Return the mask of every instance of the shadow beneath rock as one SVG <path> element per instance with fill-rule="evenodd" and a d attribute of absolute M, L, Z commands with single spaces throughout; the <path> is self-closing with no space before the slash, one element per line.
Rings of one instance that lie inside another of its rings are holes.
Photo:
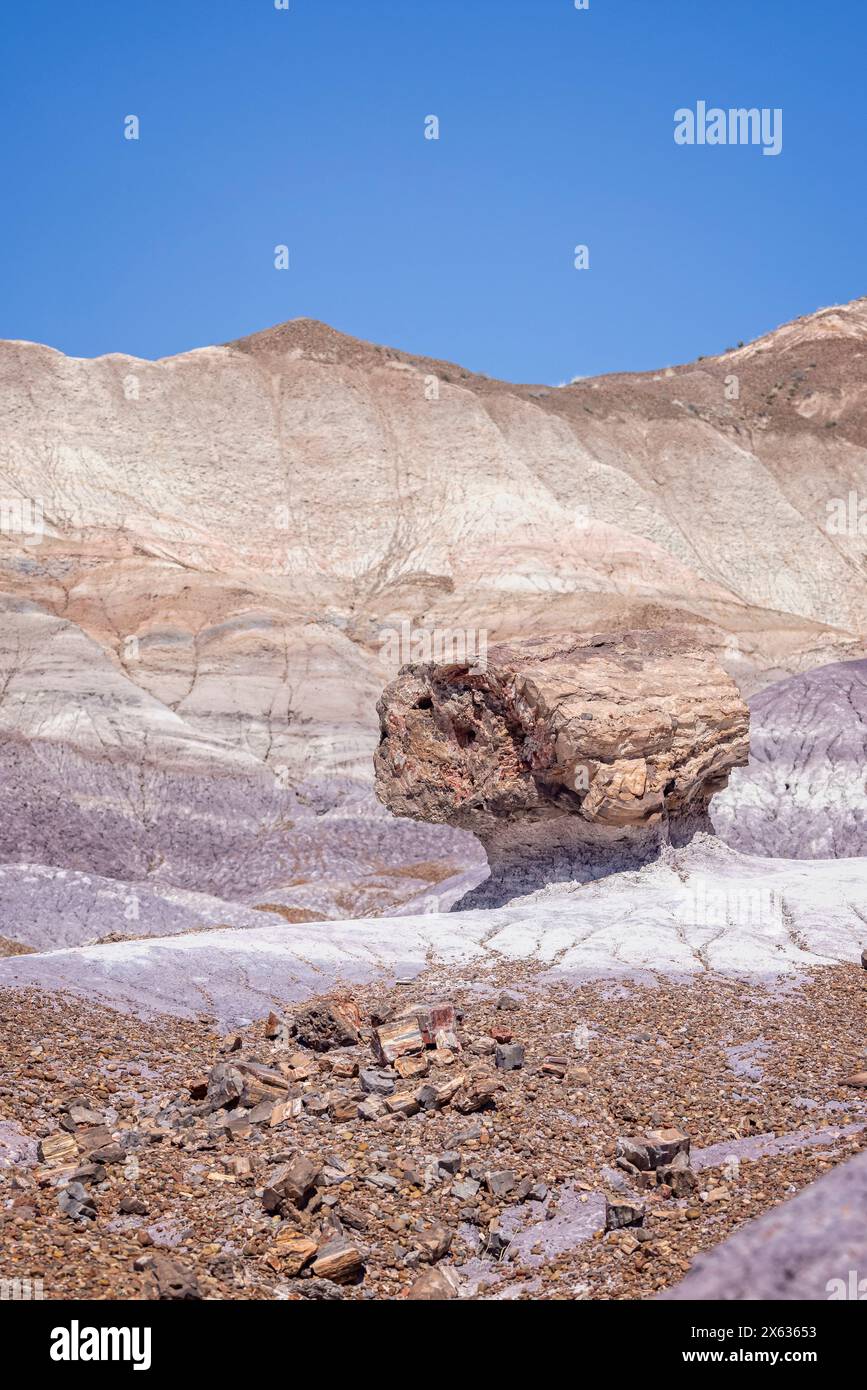
<path fill-rule="evenodd" d="M 494 842 L 486 845 L 490 875 L 451 906 L 450 912 L 496 909 L 538 895 L 554 885 L 580 885 L 601 880 L 613 874 L 636 871 L 657 860 L 668 848 L 684 848 L 698 833 L 713 833 L 708 817 L 704 812 L 662 821 L 652 827 L 631 828 L 614 833 L 581 823 L 576 817 L 510 828 Z"/>

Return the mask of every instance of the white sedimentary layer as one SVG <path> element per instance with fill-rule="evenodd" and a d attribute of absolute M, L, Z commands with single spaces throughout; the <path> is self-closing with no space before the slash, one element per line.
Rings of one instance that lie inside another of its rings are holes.
<path fill-rule="evenodd" d="M 585 886 L 555 885 L 501 909 L 208 931 L 0 960 L 0 986 L 31 985 L 71 991 L 124 1008 L 180 1014 L 210 1013 L 226 1023 L 264 1015 L 273 1006 L 327 990 L 337 983 L 412 976 L 434 964 L 462 969 L 483 986 L 488 967 L 509 962 L 534 962 L 542 976 L 572 980 L 683 977 L 705 972 L 760 978 L 793 978 L 811 967 L 857 960 L 867 936 L 867 860 L 785 862 L 747 857 L 725 848 L 711 837 L 699 836 L 688 847 L 634 873 L 617 874 Z"/>

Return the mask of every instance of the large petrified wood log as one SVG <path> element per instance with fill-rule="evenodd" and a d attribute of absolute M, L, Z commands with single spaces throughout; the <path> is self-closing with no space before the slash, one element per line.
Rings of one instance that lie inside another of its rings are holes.
<path fill-rule="evenodd" d="M 687 630 L 624 631 L 588 637 L 546 636 L 492 647 L 483 669 L 466 665 L 407 665 L 384 692 L 378 705 L 382 737 L 375 758 L 377 795 L 395 814 L 474 831 L 486 848 L 493 877 L 460 906 L 491 905 L 555 879 L 591 877 L 647 859 L 666 844 L 683 844 L 698 830 L 710 830 L 706 809 L 713 794 L 725 786 L 731 769 L 747 762 L 749 713 L 733 682 Z"/>

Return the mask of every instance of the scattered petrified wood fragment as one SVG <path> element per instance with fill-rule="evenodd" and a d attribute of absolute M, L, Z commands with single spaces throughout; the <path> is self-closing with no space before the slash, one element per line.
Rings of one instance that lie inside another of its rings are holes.
<path fill-rule="evenodd" d="M 40 1141 L 38 1147 L 38 1156 L 41 1161 L 50 1165 L 68 1163 L 76 1159 L 79 1153 L 79 1144 L 74 1136 L 65 1132 L 59 1132 L 47 1136 Z"/>
<path fill-rule="evenodd" d="M 647 1149 L 651 1168 L 657 1169 L 661 1166 L 671 1164 L 679 1154 L 690 1155 L 690 1138 L 683 1131 L 673 1128 L 666 1129 L 650 1130 L 643 1136 L 643 1142 Z"/>
<path fill-rule="evenodd" d="M 427 1047 L 435 1044 L 437 1033 L 442 1030 L 452 1032 L 456 1023 L 455 1007 L 450 1003 L 445 1002 L 429 1005 L 415 1006 L 405 1011 L 403 1018 L 414 1017 Z"/>
<path fill-rule="evenodd" d="M 267 1261 L 272 1268 L 289 1277 L 297 1275 L 302 1269 L 316 1254 L 319 1247 L 316 1242 L 302 1232 L 290 1229 L 284 1229 L 279 1232 L 272 1248 L 267 1257 Z"/>
<path fill-rule="evenodd" d="M 354 1045 L 358 1041 L 361 1018 L 355 1001 L 347 996 L 335 996 L 298 1011 L 292 1021 L 291 1032 L 302 1046 L 318 1051 L 327 1051 L 334 1048 Z"/>
<path fill-rule="evenodd" d="M 156 1286 L 157 1296 L 160 1300 L 174 1301 L 201 1300 L 203 1295 L 195 1273 L 162 1254 L 155 1254 L 147 1259 L 146 1266 L 152 1276 Z"/>
<path fill-rule="evenodd" d="M 413 1301 L 454 1301 L 458 1296 L 455 1278 L 449 1278 L 442 1270 L 430 1268 L 415 1281 L 407 1293 L 407 1299 Z"/>
<path fill-rule="evenodd" d="M 276 1168 L 264 1190 L 262 1199 L 265 1210 L 272 1213 L 279 1210 L 286 1204 L 301 1209 L 313 1194 L 321 1166 L 301 1153 L 294 1155 L 289 1162 Z"/>
<path fill-rule="evenodd" d="M 468 1114 L 495 1107 L 497 1093 L 505 1089 L 503 1082 L 493 1075 L 472 1076 L 456 1095 L 453 1102 L 455 1109 L 464 1114 Z"/>
<path fill-rule="evenodd" d="M 644 1203 L 618 1197 L 606 1198 L 605 1231 L 619 1230 L 631 1226 L 641 1225 L 644 1220 L 646 1208 Z"/>
<path fill-rule="evenodd" d="M 382 1064 L 394 1062 L 398 1057 L 424 1052 L 425 1040 L 415 1015 L 411 1015 L 393 1023 L 387 1023 L 376 1029 L 373 1036 L 374 1049 L 379 1060 Z"/>
<path fill-rule="evenodd" d="M 349 1240 L 341 1237 L 336 1239 L 321 1247 L 317 1257 L 312 1266 L 314 1276 L 342 1284 L 354 1282 L 362 1275 L 364 1266 L 362 1255 L 356 1246 Z"/>

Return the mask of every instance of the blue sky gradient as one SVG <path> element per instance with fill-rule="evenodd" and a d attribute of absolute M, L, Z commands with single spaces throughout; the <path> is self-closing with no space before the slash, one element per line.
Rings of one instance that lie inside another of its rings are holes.
<path fill-rule="evenodd" d="M 117 350 L 152 358 L 234 338 L 300 315 L 322 319 L 346 332 L 513 380 L 558 382 L 581 374 L 652 368 L 719 351 L 808 311 L 867 293 L 864 63 L 867 50 L 867 6 L 854 0 L 591 1 L 587 12 L 564 0 L 295 0 L 285 12 L 261 0 L 34 0 L 4 7 L 0 19 L 0 174 L 5 195 L 0 227 L 0 337 L 32 339 L 84 357 Z M 775 159 L 755 147 L 680 147 L 673 142 L 674 110 L 702 100 L 717 106 L 783 107 L 785 144 Z M 433 113 L 441 121 L 440 141 L 424 140 L 424 118 Z M 576 243 L 590 246 L 590 270 L 572 267 Z M 289 245 L 291 269 L 274 270 L 274 246 Z M 138 142 L 122 138 L 128 113 L 142 121 Z"/>

